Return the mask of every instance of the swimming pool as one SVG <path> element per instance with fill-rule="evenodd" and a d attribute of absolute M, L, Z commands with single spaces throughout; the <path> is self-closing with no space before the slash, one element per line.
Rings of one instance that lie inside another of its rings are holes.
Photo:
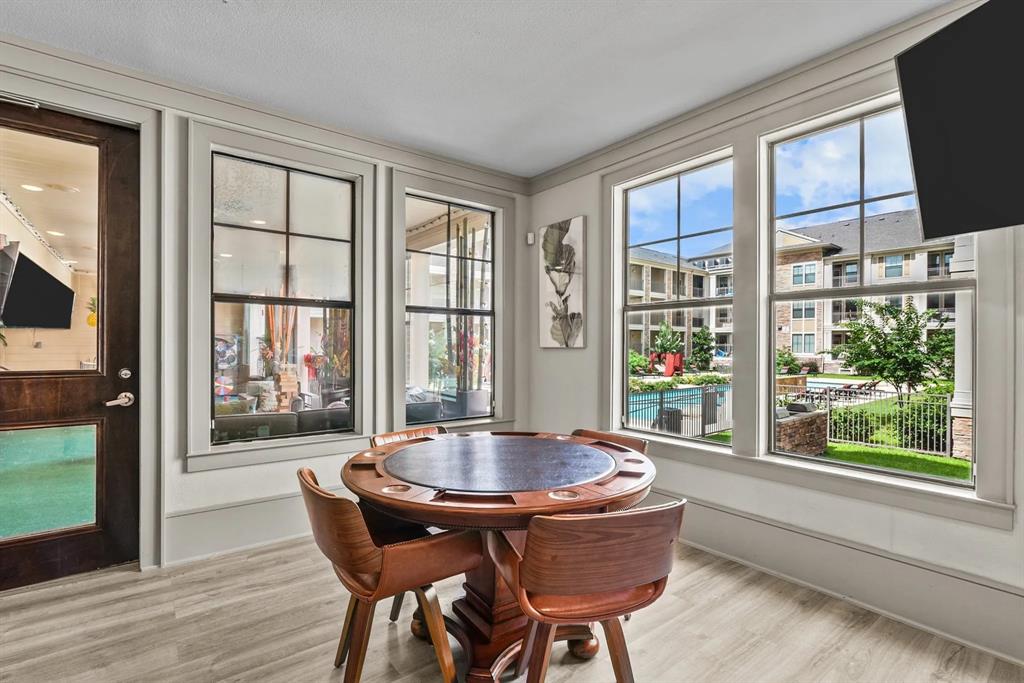
<path fill-rule="evenodd" d="M 0 539 L 89 524 L 95 521 L 96 497 L 96 425 L 69 426 L 8 430 L 0 430 Z"/>

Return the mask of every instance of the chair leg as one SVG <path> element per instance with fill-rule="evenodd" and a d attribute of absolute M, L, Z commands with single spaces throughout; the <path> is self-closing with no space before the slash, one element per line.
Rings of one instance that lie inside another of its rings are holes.
<path fill-rule="evenodd" d="M 555 624 L 538 623 L 535 636 L 528 670 L 527 683 L 541 683 L 545 680 L 555 633 Z"/>
<path fill-rule="evenodd" d="M 351 627 L 354 613 L 358 600 L 353 594 L 349 601 L 338 646 L 334 663 L 335 668 L 340 667 L 345 660 L 349 647 L 352 632 Z"/>
<path fill-rule="evenodd" d="M 389 618 L 391 622 L 397 622 L 399 618 L 405 595 L 405 592 L 395 595 L 393 601 Z"/>
<path fill-rule="evenodd" d="M 528 624 L 527 631 L 516 665 L 514 677 L 518 678 L 524 674 L 528 667 L 531 653 L 536 636 L 537 626 L 537 622 L 531 620 Z"/>
<path fill-rule="evenodd" d="M 366 602 L 359 600 L 356 606 L 351 629 L 352 633 L 350 643 L 350 656 L 346 665 L 343 679 L 344 683 L 359 683 L 365 658 L 376 602 Z"/>
<path fill-rule="evenodd" d="M 436 592 L 432 585 L 428 585 L 415 590 L 416 596 L 423 613 L 424 620 L 426 624 L 445 683 L 454 683 L 456 679 L 456 670 L 444 620 L 444 616 L 438 600 Z"/>
<path fill-rule="evenodd" d="M 616 618 L 601 622 L 606 638 L 606 642 L 612 662 L 615 675 L 616 683 L 635 683 L 621 622 Z"/>

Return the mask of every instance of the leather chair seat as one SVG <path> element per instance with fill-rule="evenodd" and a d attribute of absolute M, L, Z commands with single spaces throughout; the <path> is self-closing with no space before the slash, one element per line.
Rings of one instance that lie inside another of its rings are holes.
<path fill-rule="evenodd" d="M 540 595 L 527 592 L 530 603 L 537 612 L 549 620 L 569 623 L 575 623 L 601 620 L 638 610 L 657 599 L 659 591 L 658 583 L 649 583 L 640 586 L 612 592 L 575 595 Z"/>

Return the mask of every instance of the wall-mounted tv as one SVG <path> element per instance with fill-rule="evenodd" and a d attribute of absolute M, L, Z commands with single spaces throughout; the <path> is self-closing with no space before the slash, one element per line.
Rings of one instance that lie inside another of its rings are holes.
<path fill-rule="evenodd" d="M 74 300 L 74 291 L 18 250 L 16 242 L 0 251 L 0 320 L 7 328 L 47 328 L 70 329 Z"/>
<path fill-rule="evenodd" d="M 1021 200 L 1021 166 L 1024 155 L 1024 126 L 1021 122 L 1024 88 L 1020 87 L 1023 61 L 1021 42 L 1024 38 L 1024 0 L 990 0 L 897 56 L 896 63 L 907 126 L 924 238 L 932 238 L 1024 224 L 1024 204 Z"/>

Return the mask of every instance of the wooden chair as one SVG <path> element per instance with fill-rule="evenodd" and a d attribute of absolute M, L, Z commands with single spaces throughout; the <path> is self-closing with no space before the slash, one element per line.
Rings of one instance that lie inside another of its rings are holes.
<path fill-rule="evenodd" d="M 432 425 L 422 427 L 412 428 L 400 431 L 377 434 L 371 437 L 370 441 L 372 446 L 376 447 L 392 443 L 406 441 L 423 437 L 447 433 L 447 429 L 441 425 Z"/>
<path fill-rule="evenodd" d="M 409 591 L 415 591 L 445 682 L 455 681 L 456 672 L 443 617 L 432 583 L 476 568 L 481 560 L 481 543 L 479 533 L 471 531 L 451 531 L 405 541 L 382 545 L 375 543 L 358 506 L 350 500 L 338 497 L 320 487 L 312 470 L 302 467 L 297 474 L 316 543 L 332 564 L 336 575 L 351 594 L 334 665 L 339 668 L 348 656 L 349 661 L 344 673 L 344 683 L 354 683 L 360 679 L 376 603 L 382 599 Z"/>
<path fill-rule="evenodd" d="M 371 446 L 375 447 L 397 442 L 407 441 L 427 436 L 447 433 L 446 427 L 439 425 L 432 425 L 393 432 L 383 433 L 372 436 L 370 440 Z M 415 528 L 422 529 L 422 535 L 427 535 L 426 530 L 406 522 L 394 519 L 379 513 L 366 521 L 370 524 L 371 533 L 377 531 L 382 534 L 404 531 L 411 534 Z M 395 622 L 399 618 L 405 595 L 403 592 L 394 597 L 389 617 L 390 621 Z"/>
<path fill-rule="evenodd" d="M 644 454 L 646 454 L 647 448 L 649 442 L 645 439 L 634 437 L 612 432 L 607 432 L 585 429 L 577 429 L 572 432 L 573 436 L 596 439 L 618 444 Z"/>
<path fill-rule="evenodd" d="M 529 524 L 524 551 L 521 555 L 503 532 L 487 532 L 487 549 L 501 575 L 532 622 L 522 648 L 530 650 L 528 683 L 539 683 L 545 679 L 556 625 L 599 621 L 603 627 L 617 683 L 630 683 L 634 680 L 619 617 L 653 603 L 664 591 L 674 560 L 674 547 L 680 531 L 685 500 L 655 507 L 614 513 L 534 517 Z"/>

